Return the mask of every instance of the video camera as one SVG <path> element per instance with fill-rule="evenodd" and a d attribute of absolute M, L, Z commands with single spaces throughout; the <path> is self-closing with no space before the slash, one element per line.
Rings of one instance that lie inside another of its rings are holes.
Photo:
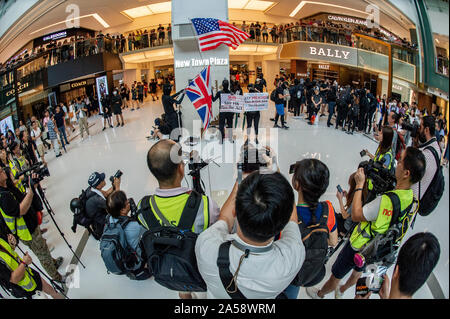
<path fill-rule="evenodd" d="M 37 176 L 38 177 L 32 179 L 32 184 L 37 184 L 45 178 L 50 176 L 50 173 L 47 167 L 41 162 L 39 162 L 28 169 L 27 169 L 19 173 L 18 176 L 19 177 L 23 175 L 24 176 L 28 179 L 32 174 L 36 174 Z M 27 186 L 27 183 L 25 183 L 25 186 Z"/>
<path fill-rule="evenodd" d="M 416 121 L 414 121 L 411 125 L 409 115 L 404 115 L 406 116 L 402 117 L 403 121 L 401 128 L 410 132 L 410 136 L 413 138 L 415 138 L 417 137 L 420 126 L 420 124 Z"/>
<path fill-rule="evenodd" d="M 376 162 L 372 160 L 368 161 L 364 161 L 359 164 L 358 169 L 363 167 L 366 178 L 373 180 L 372 181 L 373 186 L 373 190 L 377 196 L 394 189 L 396 184 L 396 178 L 394 174 L 388 169 L 383 166 L 380 162 Z"/>

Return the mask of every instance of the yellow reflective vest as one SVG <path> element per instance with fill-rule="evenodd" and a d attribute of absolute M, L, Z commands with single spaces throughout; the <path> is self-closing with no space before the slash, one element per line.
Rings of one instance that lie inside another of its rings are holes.
<path fill-rule="evenodd" d="M 7 242 L 0 238 L 0 262 L 3 262 L 10 271 L 13 272 L 18 268 L 22 260 L 18 255 L 11 247 Z M 31 269 L 27 268 L 25 272 L 24 277 L 16 284 L 29 293 L 36 289 L 37 285 L 35 281 L 32 276 L 33 273 Z"/>
<path fill-rule="evenodd" d="M 386 195 L 382 195 L 381 202 L 376 221 L 368 221 L 360 222 L 354 229 L 350 239 L 350 243 L 353 249 L 358 251 L 365 247 L 377 234 L 384 234 L 389 228 L 393 212 L 393 206 L 390 198 Z M 400 210 L 403 211 L 413 203 L 414 197 L 412 189 L 407 190 L 394 190 L 393 193 L 397 194 L 400 200 L 401 207 Z M 408 214 L 406 214 L 400 218 L 400 221 L 404 220 Z"/>
<path fill-rule="evenodd" d="M 157 206 L 164 216 L 172 225 L 177 226 L 180 220 L 181 215 L 189 197 L 189 193 L 184 193 L 179 195 L 171 197 L 163 197 L 155 196 L 155 201 Z M 192 232 L 199 233 L 207 229 L 209 225 L 209 212 L 208 197 L 202 194 L 202 201 L 199 207 L 199 211 L 202 211 L 203 215 L 203 229 L 195 229 L 195 222 L 192 228 Z M 162 224 L 161 220 L 155 212 L 155 210 L 151 202 L 151 196 L 149 199 L 149 205 L 156 219 Z M 138 217 L 140 222 L 145 228 L 149 229 L 149 227 L 145 221 L 145 220 L 140 213 Z M 140 202 L 137 208 L 140 208 L 141 204 Z"/>
<path fill-rule="evenodd" d="M 9 161 L 9 166 L 14 177 L 15 178 L 17 178 L 18 173 L 20 169 L 20 166 L 18 169 L 16 166 L 13 162 Z M 25 193 L 25 188 L 20 180 L 16 182 L 15 186 L 23 193 Z M 23 166 L 25 162 L 24 161 L 21 165 L 21 161 L 19 161 L 19 165 L 22 167 Z"/>
<path fill-rule="evenodd" d="M 374 162 L 381 162 L 383 158 L 385 155 L 389 155 L 390 157 L 390 161 L 388 165 L 388 166 L 385 167 L 389 170 L 391 170 L 394 162 L 395 157 L 394 157 L 392 149 L 390 149 L 385 153 L 381 154 L 379 151 L 379 149 L 378 148 L 374 156 Z M 370 192 L 373 188 L 373 183 L 371 179 L 368 179 L 368 189 Z"/>
<path fill-rule="evenodd" d="M 28 241 L 32 240 L 32 238 L 31 234 L 28 229 L 25 221 L 23 217 L 24 216 L 16 217 L 10 216 L 5 214 L 1 206 L 0 209 L 0 213 L 5 221 L 6 224 L 10 230 L 12 234 L 16 235 L 23 241 Z M 0 192 L 0 196 L 3 196 L 3 192 Z"/>

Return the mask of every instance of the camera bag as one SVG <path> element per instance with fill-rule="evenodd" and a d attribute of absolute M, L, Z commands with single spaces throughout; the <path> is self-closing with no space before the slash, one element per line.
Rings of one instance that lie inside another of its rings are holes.
<path fill-rule="evenodd" d="M 141 214 L 150 229 L 144 233 L 141 240 L 142 246 L 146 254 L 148 266 L 152 271 L 156 282 L 165 287 L 171 290 L 193 292 L 202 292 L 206 291 L 206 284 L 200 274 L 198 268 L 195 253 L 195 246 L 198 235 L 191 231 L 199 208 L 202 201 L 202 197 L 199 193 L 192 191 L 186 203 L 177 226 L 172 225 L 164 216 L 157 206 L 153 197 L 144 197 L 141 202 Z M 152 205 L 155 210 L 154 214 L 150 207 L 149 200 L 152 200 Z M 162 222 L 162 226 L 153 214 L 157 215 Z"/>

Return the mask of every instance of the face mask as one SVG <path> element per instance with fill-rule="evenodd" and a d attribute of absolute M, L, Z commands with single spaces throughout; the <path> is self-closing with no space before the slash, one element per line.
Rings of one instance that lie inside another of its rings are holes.
<path fill-rule="evenodd" d="M 422 142 L 422 144 L 427 142 L 427 140 L 425 135 L 422 131 L 420 134 L 419 132 L 419 140 L 421 144 Z"/>
<path fill-rule="evenodd" d="M 117 92 L 115 91 L 112 93 L 115 95 L 117 95 Z"/>

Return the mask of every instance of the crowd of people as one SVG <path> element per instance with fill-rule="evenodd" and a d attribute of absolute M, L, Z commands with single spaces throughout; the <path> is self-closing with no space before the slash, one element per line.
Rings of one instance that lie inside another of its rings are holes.
<path fill-rule="evenodd" d="M 287 129 L 288 113 L 293 112 L 292 121 L 303 117 L 313 126 L 323 116 L 327 116 L 327 127 L 341 128 L 351 134 L 356 130 L 366 134 L 371 131 L 379 144 L 374 155 L 365 149 L 363 154 L 379 165 L 377 169 L 368 171 L 361 165 L 348 179 L 348 190 L 337 190 L 339 209 L 335 209 L 330 201 L 320 201 L 330 185 L 330 172 L 325 163 L 316 159 L 302 159 L 291 166 L 289 179 L 278 171 L 268 174 L 252 167 L 243 171 L 242 181 L 237 181 L 221 209 L 211 197 L 181 186 L 185 173 L 185 161 L 181 145 L 160 135 L 160 140 L 151 146 L 146 159 L 149 170 L 159 183 L 153 195 L 143 197 L 135 209 L 121 186 L 120 175 L 114 177 L 111 188 L 106 189 L 105 173 L 94 172 L 90 175 L 83 209 L 90 224 L 85 226 L 100 243 L 101 254 L 108 272 L 126 275 L 133 280 L 145 280 L 152 278 L 165 287 L 179 292 L 180 298 L 297 299 L 302 286 L 311 298 L 320 299 L 333 291 L 338 299 L 366 273 L 368 265 L 359 263 L 356 256 L 365 256 L 367 262 L 371 257 L 367 249 L 382 235 L 386 234 L 399 223 L 403 224 L 400 235 L 391 240 L 398 247 L 417 214 L 426 215 L 420 208 L 423 201 L 430 201 L 430 189 L 437 190 L 436 177 L 440 171 L 446 124 L 435 105 L 431 113 L 421 112 L 415 104 L 400 103 L 394 99 L 376 98 L 369 89 L 346 86 L 341 87 L 337 82 L 277 77 L 276 88 L 270 95 L 275 105 L 274 128 L 281 117 L 281 127 Z M 31 134 L 22 123 L 16 134 L 2 136 L 1 164 L 4 168 L 0 173 L 0 204 L 2 216 L 0 220 L 0 259 L 4 260 L 3 250 L 13 254 L 16 241 L 22 242 L 33 250 L 52 279 L 63 281 L 68 274 L 61 275 L 57 272 L 61 259 L 53 259 L 42 241 L 38 220 L 43 207 L 33 201 L 33 182 L 17 174 L 38 158 L 31 158 L 36 149 L 32 144 L 46 129 L 55 133 L 51 139 L 54 149 L 68 144 L 66 133 L 73 131 L 71 111 L 77 119 L 82 138 L 84 131 L 90 135 L 85 118 L 98 110 L 85 99 L 79 98 L 66 110 L 63 104 L 46 113 L 44 128 L 39 130 L 40 122 L 32 119 Z M 398 257 L 376 266 L 388 268 L 394 266 L 392 280 L 386 276 L 378 293 L 381 298 L 411 298 L 426 281 L 439 260 L 440 244 L 432 233 L 418 233 L 408 239 L 398 251 Z M 39 289 L 56 298 L 62 297 L 30 266 L 31 260 L 27 254 L 21 260 L 16 253 L 15 260 L 0 269 L 2 283 L 20 296 L 30 297 Z M 152 82 L 148 85 L 136 82 L 130 86 L 122 84 L 102 99 L 105 130 L 112 119 L 104 113 L 113 112 L 118 126 L 124 126 L 121 110 L 125 108 L 138 109 L 149 92 L 155 99 Z M 168 79 L 163 86 L 164 121 L 169 131 L 180 126 L 174 104 L 180 104 L 184 97 L 184 89 L 172 95 L 172 87 Z M 250 152 L 258 143 L 259 112 L 246 112 L 247 140 L 241 152 Z M 244 94 L 239 82 L 233 74 L 212 97 L 215 101 L 223 94 Z M 316 286 L 327 276 L 325 266 L 329 258 L 329 251 L 344 242 L 332 267 L 330 277 L 321 287 Z M 233 113 L 220 112 L 218 126 L 225 139 L 225 127 L 233 128 Z M 379 181 L 373 176 L 385 169 L 396 182 L 380 191 Z M 247 86 L 248 92 L 266 92 L 267 84 L 262 73 L 255 82 Z M 168 268 L 155 264 L 155 260 L 177 268 L 177 277 L 172 278 Z M 253 127 L 256 133 L 254 143 L 248 140 Z M 111 247 L 127 253 L 110 255 Z M 416 130 L 404 127 L 402 123 L 417 124 Z M 370 291 L 355 298 L 370 298 Z M 122 264 L 120 273 L 112 271 L 118 264 Z M 344 284 L 340 282 L 350 272 L 350 276 Z M 174 161 L 173 154 L 179 154 L 179 162 Z M 183 251 L 177 250 L 178 245 L 186 245 Z M 117 233 L 123 232 L 123 236 L 111 239 Z"/>

